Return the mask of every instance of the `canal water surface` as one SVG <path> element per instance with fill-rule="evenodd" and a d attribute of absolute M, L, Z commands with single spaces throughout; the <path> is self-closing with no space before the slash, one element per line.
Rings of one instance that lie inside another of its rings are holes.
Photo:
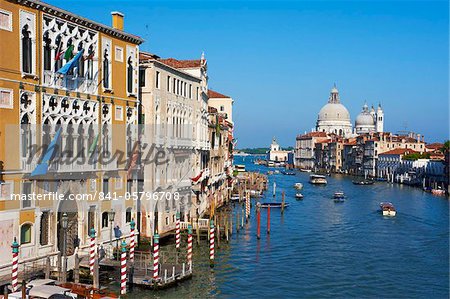
<path fill-rule="evenodd" d="M 276 200 L 281 202 L 281 191 L 286 191 L 286 200 L 290 205 L 283 214 L 273 208 L 271 212 L 271 234 L 266 235 L 266 209 L 261 210 L 261 240 L 256 239 L 255 200 L 253 204 L 251 219 L 239 233 L 234 232 L 229 243 L 221 242 L 221 247 L 216 250 L 216 262 L 213 271 L 209 266 L 207 240 L 199 246 L 194 243 L 194 277 L 174 288 L 163 291 L 140 290 L 135 288 L 129 298 L 302 298 L 373 298 L 377 297 L 394 298 L 449 298 L 449 203 L 447 199 L 433 196 L 411 187 L 380 182 L 370 186 L 357 186 L 352 184 L 351 178 L 343 176 L 328 177 L 328 186 L 313 186 L 307 183 L 309 174 L 296 171 L 295 177 L 278 174 L 269 176 L 270 187 L 262 201 L 272 200 L 272 184 L 276 181 Z M 387 218 L 380 215 L 379 206 L 380 201 L 390 201 L 397 207 L 397 217 Z M 237 157 L 235 164 L 246 164 L 247 170 L 267 172 L 268 168 L 252 164 L 252 157 Z M 331 198 L 336 190 L 343 190 L 348 198 L 344 203 L 336 204 Z M 304 184 L 302 201 L 296 201 L 293 185 L 298 181 Z"/>

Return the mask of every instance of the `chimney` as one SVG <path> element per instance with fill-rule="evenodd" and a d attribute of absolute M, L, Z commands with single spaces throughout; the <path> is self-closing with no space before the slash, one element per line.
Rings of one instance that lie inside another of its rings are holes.
<path fill-rule="evenodd" d="M 120 13 L 122 12 L 115 11 L 113 12 L 111 12 L 112 18 L 112 27 L 115 29 L 123 31 L 124 23 L 124 14 Z"/>

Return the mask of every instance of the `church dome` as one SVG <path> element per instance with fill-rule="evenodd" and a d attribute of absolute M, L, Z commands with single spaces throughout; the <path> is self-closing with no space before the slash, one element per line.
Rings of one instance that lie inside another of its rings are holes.
<path fill-rule="evenodd" d="M 368 126 L 375 126 L 375 122 L 373 116 L 372 117 L 373 107 L 372 108 L 371 112 L 369 112 L 369 109 L 366 102 L 363 106 L 361 113 L 358 115 L 355 121 L 355 127 Z"/>
<path fill-rule="evenodd" d="M 357 117 L 355 122 L 355 126 L 374 126 L 375 124 L 372 115 L 362 112 Z"/>
<path fill-rule="evenodd" d="M 335 85 L 331 90 L 329 99 L 327 104 L 323 106 L 319 112 L 316 127 L 317 131 L 332 133 L 337 134 L 341 136 L 346 136 L 350 135 L 352 130 L 352 126 L 349 113 L 345 106 L 341 104 L 338 90 Z"/>
<path fill-rule="evenodd" d="M 338 120 L 343 121 L 350 121 L 350 115 L 348 111 L 345 106 L 340 103 L 327 103 L 319 112 L 318 121 L 334 121 Z"/>

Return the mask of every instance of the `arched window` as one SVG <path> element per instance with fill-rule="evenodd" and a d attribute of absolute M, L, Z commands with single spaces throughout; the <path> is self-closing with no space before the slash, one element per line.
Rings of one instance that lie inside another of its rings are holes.
<path fill-rule="evenodd" d="M 127 89 L 128 93 L 132 93 L 133 91 L 133 68 L 131 56 L 128 58 L 127 65 Z"/>
<path fill-rule="evenodd" d="M 102 213 L 102 228 L 108 227 L 108 212 L 106 211 Z"/>
<path fill-rule="evenodd" d="M 20 231 L 21 232 L 20 239 L 20 244 L 26 244 L 31 243 L 32 229 L 32 224 L 27 223 L 22 225 Z"/>
<path fill-rule="evenodd" d="M 131 222 L 132 218 L 132 208 L 130 207 L 126 209 L 126 223 L 127 223 Z"/>
<path fill-rule="evenodd" d="M 25 25 L 22 29 L 22 71 L 25 73 L 32 73 L 32 48 L 31 33 L 28 29 L 28 25 Z"/>
<path fill-rule="evenodd" d="M 44 70 L 51 70 L 51 48 L 50 43 L 51 45 L 51 38 L 50 40 L 48 31 L 46 32 L 45 33 L 43 38 L 44 44 L 43 48 L 44 58 Z"/>
<path fill-rule="evenodd" d="M 104 50 L 103 63 L 103 84 L 104 88 L 109 88 L 109 67 L 108 50 L 106 49 Z"/>

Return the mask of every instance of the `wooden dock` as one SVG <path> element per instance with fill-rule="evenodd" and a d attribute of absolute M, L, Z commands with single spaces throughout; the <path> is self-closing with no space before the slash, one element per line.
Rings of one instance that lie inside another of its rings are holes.
<path fill-rule="evenodd" d="M 153 279 L 153 271 L 148 269 L 143 269 L 135 270 L 133 274 L 133 284 L 139 286 L 154 289 L 161 289 L 169 287 L 178 282 L 188 279 L 192 277 L 192 266 L 189 264 L 182 263 L 184 264 L 173 265 L 175 264 L 159 264 L 159 278 L 156 280 Z"/>

